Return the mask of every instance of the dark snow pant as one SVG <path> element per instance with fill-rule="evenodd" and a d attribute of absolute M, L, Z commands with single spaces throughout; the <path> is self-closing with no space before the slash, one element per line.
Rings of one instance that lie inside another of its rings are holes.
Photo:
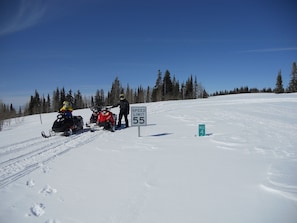
<path fill-rule="evenodd" d="M 72 117 L 68 118 L 65 118 L 65 130 L 67 130 L 71 129 L 74 125 L 74 121 Z"/>
<path fill-rule="evenodd" d="M 119 113 L 119 116 L 118 125 L 116 126 L 121 127 L 121 121 L 123 116 L 124 116 L 126 127 L 129 127 L 128 118 L 128 114 L 126 113 Z"/>

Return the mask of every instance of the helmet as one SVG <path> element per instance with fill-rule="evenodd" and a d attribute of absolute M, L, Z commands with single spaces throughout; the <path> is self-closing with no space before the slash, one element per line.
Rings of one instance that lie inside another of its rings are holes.
<path fill-rule="evenodd" d="M 69 102 L 68 101 L 64 101 L 63 104 L 64 105 L 68 106 L 69 104 Z"/>
<path fill-rule="evenodd" d="M 102 109 L 102 112 L 105 116 L 109 111 L 109 107 L 105 107 Z"/>
<path fill-rule="evenodd" d="M 120 94 L 120 100 L 126 99 L 125 98 L 124 94 Z"/>

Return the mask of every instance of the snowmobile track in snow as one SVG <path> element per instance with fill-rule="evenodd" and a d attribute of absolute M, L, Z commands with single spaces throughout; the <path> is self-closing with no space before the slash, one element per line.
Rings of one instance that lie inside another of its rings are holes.
<path fill-rule="evenodd" d="M 2 188 L 9 184 L 39 168 L 40 168 L 46 163 L 76 147 L 94 140 L 100 133 L 83 132 L 67 137 L 60 137 L 58 136 L 46 139 L 40 137 L 27 140 L 9 145 L 4 147 L 0 147 L 0 188 Z"/>

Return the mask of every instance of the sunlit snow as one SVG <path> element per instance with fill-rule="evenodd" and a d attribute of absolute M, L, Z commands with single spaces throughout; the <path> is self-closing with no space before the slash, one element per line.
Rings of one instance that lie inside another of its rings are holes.
<path fill-rule="evenodd" d="M 297 223 L 297 94 L 244 94 L 213 97 L 206 99 L 162 102 L 132 105 L 147 107 L 147 126 L 142 126 L 138 138 L 138 127 L 131 127 L 114 132 L 100 131 L 91 132 L 86 129 L 82 133 L 66 137 L 57 135 L 47 139 L 41 137 L 40 132 L 49 130 L 57 114 L 55 113 L 29 116 L 11 121 L 0 134 L 0 222 L 65 223 L 73 222 L 90 223 L 166 223 L 223 223 L 267 223 Z M 74 115 L 81 115 L 86 123 L 92 113 L 89 109 L 74 110 Z M 206 124 L 206 136 L 198 137 L 198 124 Z M 113 108 L 113 112 L 118 113 L 118 108 Z"/>

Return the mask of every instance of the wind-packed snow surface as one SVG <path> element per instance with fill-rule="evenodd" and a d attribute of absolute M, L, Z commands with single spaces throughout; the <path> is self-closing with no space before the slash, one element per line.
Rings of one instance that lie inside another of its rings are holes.
<path fill-rule="evenodd" d="M 297 94 L 247 94 L 240 95 L 213 97 L 206 99 L 162 102 L 132 105 L 133 106 L 146 106 L 148 125 L 140 128 L 140 137 L 138 137 L 138 127 L 132 127 L 114 132 L 99 131 L 91 132 L 86 129 L 82 133 L 66 137 L 57 135 L 47 139 L 41 137 L 40 131 L 50 129 L 57 113 L 29 116 L 18 120 L 14 120 L 0 132 L 0 223 L 36 222 L 49 223 L 134 223 L 200 223 L 264 223 L 297 223 Z M 82 115 L 86 123 L 92 112 L 88 109 L 74 111 L 74 115 Z M 206 136 L 198 137 L 198 124 L 206 124 Z M 119 112 L 116 107 L 113 112 Z"/>

